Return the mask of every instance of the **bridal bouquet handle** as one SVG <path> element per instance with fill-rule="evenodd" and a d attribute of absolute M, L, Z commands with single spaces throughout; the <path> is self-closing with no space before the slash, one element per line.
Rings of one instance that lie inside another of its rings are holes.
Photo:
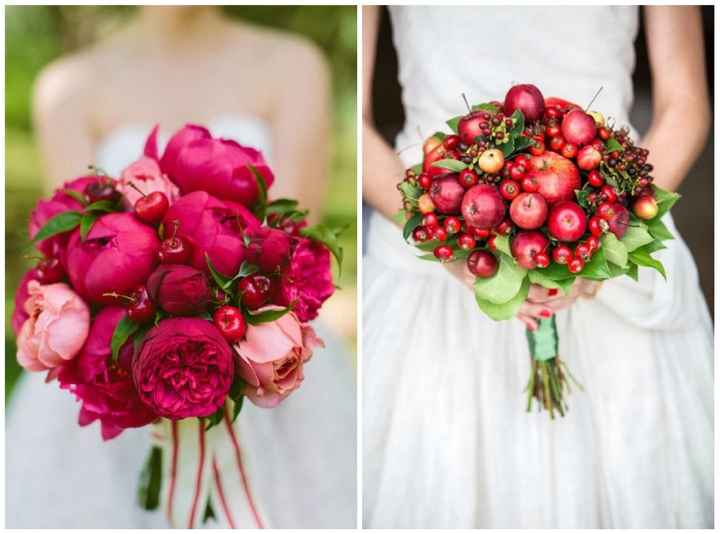
<path fill-rule="evenodd" d="M 447 263 L 462 260 L 475 278 L 473 288 L 478 308 L 490 318 L 498 321 L 512 319 L 526 300 L 532 284 L 569 294 L 578 278 L 595 284 L 595 293 L 602 281 L 625 275 L 637 281 L 639 267 L 649 267 L 666 277 L 663 264 L 651 255 L 674 237 L 662 220 L 680 196 L 654 185 L 648 150 L 635 145 L 627 128 L 618 128 L 598 111 L 587 111 L 569 101 L 555 97 L 545 98 L 537 87 L 527 84 L 510 87 L 503 103 L 495 101 L 471 105 L 466 101 L 467 113 L 447 120 L 450 133 L 438 131 L 424 141 L 422 162 L 408 169 L 398 187 L 402 197 L 403 237 L 420 251 L 419 260 Z M 526 330 L 532 372 L 526 389 L 528 412 L 534 401 L 552 417 L 565 415 L 567 408 L 566 395 L 574 379 L 559 354 L 560 340 L 555 315 L 540 319 L 537 328 Z"/>

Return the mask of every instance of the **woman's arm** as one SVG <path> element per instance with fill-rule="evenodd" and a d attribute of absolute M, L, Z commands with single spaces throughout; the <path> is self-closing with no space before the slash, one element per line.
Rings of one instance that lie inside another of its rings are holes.
<path fill-rule="evenodd" d="M 711 114 L 708 97 L 700 7 L 694 6 L 647 6 L 644 11 L 647 43 L 652 77 L 653 118 L 649 129 L 641 145 L 650 151 L 650 162 L 654 167 L 653 174 L 657 186 L 674 191 L 680 186 L 703 147 L 711 124 Z"/>
<path fill-rule="evenodd" d="M 372 83 L 375 60 L 377 36 L 380 18 L 380 7 L 376 6 L 363 7 L 363 165 L 363 195 L 366 201 L 386 217 L 391 218 L 401 208 L 401 200 L 395 185 L 401 180 L 404 173 L 404 166 L 402 162 L 392 149 L 382 138 L 374 126 L 372 103 Z"/>

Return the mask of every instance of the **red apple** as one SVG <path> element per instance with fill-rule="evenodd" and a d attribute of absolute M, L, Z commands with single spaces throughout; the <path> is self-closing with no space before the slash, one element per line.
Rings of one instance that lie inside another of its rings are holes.
<path fill-rule="evenodd" d="M 537 230 L 533 231 L 523 231 L 518 233 L 513 240 L 511 246 L 512 255 L 520 266 L 526 269 L 533 269 L 537 267 L 536 255 L 544 252 L 548 249 L 549 242 L 545 235 Z"/>
<path fill-rule="evenodd" d="M 490 278 L 496 274 L 498 267 L 498 262 L 496 257 L 491 252 L 484 250 L 476 250 L 469 255 L 467 259 L 467 266 L 470 272 L 474 275 L 481 278 Z"/>
<path fill-rule="evenodd" d="M 546 97 L 544 103 L 545 107 L 555 107 L 559 108 L 563 110 L 568 110 L 581 107 L 574 103 L 561 98 L 555 97 Z"/>
<path fill-rule="evenodd" d="M 602 160 L 602 154 L 592 145 L 588 145 L 581 148 L 576 156 L 577 166 L 583 170 L 590 171 L 598 167 Z"/>
<path fill-rule="evenodd" d="M 447 176 L 435 179 L 431 185 L 429 193 L 436 210 L 440 213 L 449 214 L 459 213 L 465 190 L 460 184 L 457 179 L 457 174 L 452 174 Z"/>
<path fill-rule="evenodd" d="M 629 212 L 621 203 L 617 202 L 612 204 L 606 219 L 610 230 L 620 240 L 626 233 L 629 223 Z"/>
<path fill-rule="evenodd" d="M 548 217 L 548 232 L 555 238 L 560 241 L 570 242 L 578 240 L 584 234 L 587 224 L 587 218 L 582 208 L 576 203 L 569 201 L 563 201 L 554 205 L 550 210 Z"/>
<path fill-rule="evenodd" d="M 501 196 L 496 187 L 486 184 L 479 184 L 467 190 L 462 200 L 461 211 L 466 223 L 471 226 L 483 229 L 490 229 L 501 223 L 505 214 L 505 205 Z"/>
<path fill-rule="evenodd" d="M 592 142 L 595 137 L 597 129 L 593 117 L 581 110 L 576 108 L 568 112 L 563 119 L 561 126 L 562 133 L 567 142 L 580 146 Z"/>
<path fill-rule="evenodd" d="M 574 198 L 576 189 L 581 187 L 580 175 L 576 166 L 569 160 L 553 152 L 548 152 L 541 155 L 532 157 L 528 163 L 528 172 L 525 179 L 534 180 L 538 185 L 538 191 L 550 205 L 562 200 L 570 200 Z"/>
<path fill-rule="evenodd" d="M 483 128 L 488 126 L 487 119 L 482 118 L 486 116 L 486 112 L 476 111 L 469 113 L 460 119 L 458 123 L 458 133 L 462 142 L 467 145 L 471 145 L 475 143 L 475 138 L 482 135 Z"/>
<path fill-rule="evenodd" d="M 529 230 L 539 228 L 544 222 L 547 216 L 548 210 L 547 204 L 544 198 L 538 193 L 526 193 L 519 194 L 513 201 L 510 207 L 510 216 L 512 220 L 518 227 Z"/>
<path fill-rule="evenodd" d="M 522 113 L 527 121 L 534 121 L 540 119 L 543 114 L 545 106 L 543 96 L 539 89 L 535 86 L 531 84 L 514 85 L 506 94 L 504 104 L 504 112 L 508 117 L 518 108 Z"/>
<path fill-rule="evenodd" d="M 448 173 L 447 169 L 436 167 L 432 165 L 435 162 L 446 158 L 448 152 L 446 148 L 443 144 L 439 144 L 438 146 L 428 153 L 425 154 L 423 162 L 423 171 L 431 177 L 434 177 Z"/>
<path fill-rule="evenodd" d="M 658 207 L 654 198 L 649 195 L 641 195 L 635 202 L 633 206 L 633 211 L 638 218 L 648 220 L 652 219 L 658 214 Z"/>
<path fill-rule="evenodd" d="M 443 140 L 439 136 L 433 135 L 426 140 L 423 145 L 423 153 L 426 155 L 436 149 L 439 145 L 443 144 Z"/>

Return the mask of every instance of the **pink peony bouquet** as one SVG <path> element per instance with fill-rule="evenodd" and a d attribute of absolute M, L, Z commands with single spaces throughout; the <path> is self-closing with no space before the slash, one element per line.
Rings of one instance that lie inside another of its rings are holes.
<path fill-rule="evenodd" d="M 180 422 L 190 420 L 204 433 L 224 422 L 229 432 L 246 396 L 256 406 L 274 408 L 302 385 L 305 364 L 322 343 L 309 323 L 334 291 L 330 254 L 340 263 L 342 256 L 335 231 L 321 225 L 308 227 L 296 200 L 267 198 L 275 177 L 259 151 L 224 139 L 216 139 L 202 126 L 188 125 L 173 135 L 162 154 L 158 153 L 155 128 L 147 139 L 143 155 L 114 179 L 95 168 L 92 174 L 66 183 L 47 200 L 39 201 L 29 220 L 29 233 L 42 258 L 23 278 L 17 290 L 12 324 L 18 341 L 17 361 L 28 371 L 48 371 L 48 378 L 75 395 L 80 404 L 79 423 L 82 427 L 99 420 L 102 439 L 112 439 L 127 429 L 152 424 L 168 426 L 167 442 L 177 436 Z M 161 469 L 161 456 L 154 449 L 143 476 L 142 502 L 148 509 L 158 506 L 161 472 L 177 472 L 176 458 L 170 458 L 170 468 Z M 203 503 L 193 502 L 188 526 L 192 526 Z"/>

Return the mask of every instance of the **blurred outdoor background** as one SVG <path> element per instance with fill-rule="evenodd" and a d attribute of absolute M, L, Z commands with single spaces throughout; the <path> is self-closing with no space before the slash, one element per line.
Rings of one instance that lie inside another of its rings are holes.
<path fill-rule="evenodd" d="M 31 252 L 27 231 L 28 214 L 42 193 L 41 167 L 33 136 L 30 106 L 33 82 L 41 69 L 60 55 L 85 46 L 122 24 L 133 15 L 134 8 L 127 6 L 7 6 L 5 12 L 6 167 L 6 230 L 6 340 L 6 402 L 21 371 L 15 360 L 15 345 L 10 324 L 15 289 L 22 275 L 32 262 L 23 257 Z M 332 69 L 333 82 L 332 153 L 329 196 L 323 222 L 338 226 L 349 225 L 342 238 L 345 257 L 341 277 L 335 281 L 342 288 L 328 301 L 325 316 L 334 318 L 332 326 L 343 335 L 351 349 L 355 348 L 356 251 L 356 8 L 352 6 L 227 6 L 222 9 L 228 16 L 301 34 L 312 40 L 323 50 Z"/>
<path fill-rule="evenodd" d="M 714 194 L 714 129 L 711 129 L 706 145 L 694 166 L 678 191 L 683 197 L 672 210 L 677 227 L 690 248 L 698 268 L 701 287 L 712 315 L 714 307 L 714 272 L 713 268 L 714 212 L 713 202 Z M 383 8 L 379 31 L 374 81 L 372 90 L 375 121 L 380 132 L 391 145 L 405 121 L 401 104 L 401 90 L 397 80 L 397 58 L 392 40 L 392 33 L 387 8 Z M 648 129 L 652 115 L 650 75 L 642 16 L 635 45 L 636 57 L 636 66 L 633 76 L 635 97 L 631 115 L 631 123 L 642 134 Z M 712 110 L 714 111 L 714 6 L 701 6 L 706 57 L 706 69 Z M 363 207 L 363 220 L 368 216 L 369 208 Z M 365 224 L 363 231 L 368 230 Z"/>

